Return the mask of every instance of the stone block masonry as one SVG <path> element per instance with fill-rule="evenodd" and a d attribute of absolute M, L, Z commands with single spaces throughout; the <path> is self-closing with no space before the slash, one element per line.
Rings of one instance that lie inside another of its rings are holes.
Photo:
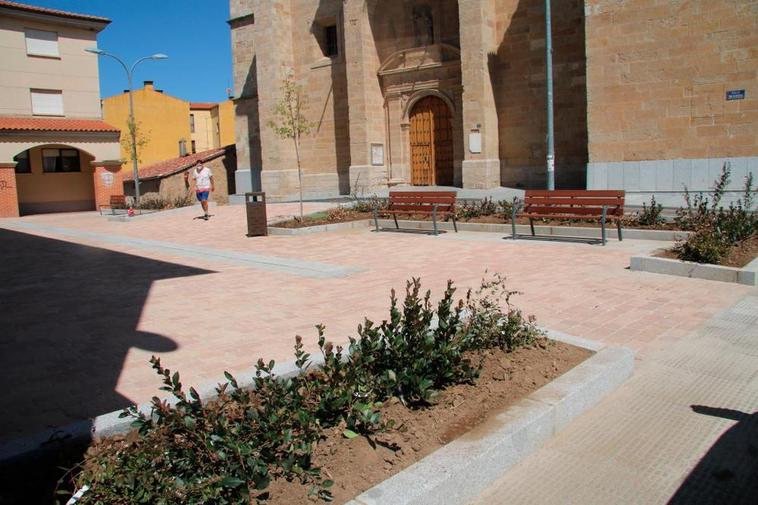
<path fill-rule="evenodd" d="M 723 0 L 698 0 L 687 2 L 663 2 L 652 0 L 588 0 L 585 7 L 589 144 L 589 160 L 591 164 L 669 160 L 712 160 L 726 157 L 743 158 L 758 155 L 758 6 L 755 2 Z M 744 100 L 726 100 L 729 90 L 745 90 Z M 624 188 L 639 189 L 628 185 L 624 181 Z"/>

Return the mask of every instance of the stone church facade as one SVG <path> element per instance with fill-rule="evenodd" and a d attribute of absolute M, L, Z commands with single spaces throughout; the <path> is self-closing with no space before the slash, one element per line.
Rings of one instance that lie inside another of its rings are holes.
<path fill-rule="evenodd" d="M 263 189 L 274 199 L 295 197 L 299 185 L 292 141 L 278 139 L 268 126 L 284 75 L 291 74 L 308 101 L 307 117 L 315 126 L 302 145 L 304 192 L 309 197 L 368 193 L 395 183 L 473 188 L 514 187 L 544 187 L 546 150 L 544 1 L 538 0 L 230 0 L 235 93 L 238 188 Z M 691 189 L 706 189 L 715 166 L 729 158 L 738 176 L 755 170 L 758 152 L 756 71 L 758 67 L 758 14 L 755 0 L 562 0 L 553 2 L 556 183 L 558 188 L 627 189 L 641 198 L 652 192 L 677 193 L 685 183 Z"/>

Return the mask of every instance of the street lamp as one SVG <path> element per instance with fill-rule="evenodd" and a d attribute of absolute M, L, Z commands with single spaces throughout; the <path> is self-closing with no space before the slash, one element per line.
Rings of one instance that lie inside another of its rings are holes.
<path fill-rule="evenodd" d="M 546 13 L 545 17 L 546 33 L 546 87 L 547 91 L 546 95 L 547 123 L 547 155 L 546 159 L 547 171 L 547 189 L 551 191 L 555 189 L 555 175 L 554 124 L 553 82 L 553 63 L 552 59 L 553 55 L 551 17 L 551 0 L 545 0 L 545 7 Z"/>
<path fill-rule="evenodd" d="M 129 106 L 129 130 L 131 138 L 131 155 L 133 162 L 133 171 L 135 186 L 135 203 L 139 203 L 140 196 L 138 168 L 136 140 L 136 125 L 134 115 L 134 111 L 132 91 L 132 83 L 133 73 L 137 65 L 143 61 L 148 60 L 160 60 L 169 58 L 166 54 L 158 53 L 137 59 L 130 67 L 120 58 L 115 55 L 98 48 L 86 48 L 85 51 L 100 56 L 108 56 L 119 62 L 126 72 L 128 80 Z"/>

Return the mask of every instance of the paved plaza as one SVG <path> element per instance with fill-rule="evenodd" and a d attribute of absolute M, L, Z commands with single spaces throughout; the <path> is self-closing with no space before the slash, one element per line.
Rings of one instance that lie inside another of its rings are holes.
<path fill-rule="evenodd" d="M 95 213 L 55 214 L 0 220 L 0 295 L 4 324 L 0 345 L 4 412 L 0 422 L 0 443 L 149 400 L 161 384 L 147 362 L 152 354 L 160 355 L 164 366 L 181 371 L 183 384 L 205 384 L 221 378 L 223 371 L 248 372 L 258 357 L 289 361 L 296 333 L 315 349 L 314 324 L 325 323 L 329 338 L 344 343 L 365 316 L 379 321 L 386 316 L 390 289 L 402 290 L 407 279 L 416 275 L 438 297 L 449 278 L 461 289 L 477 286 L 485 271 L 507 275 L 510 287 L 523 292 L 515 302 L 545 327 L 637 351 L 638 371 L 627 384 L 508 475 L 501 486 L 513 486 L 513 479 L 553 479 L 558 487 L 582 476 L 601 489 L 617 489 L 606 481 L 626 474 L 624 483 L 637 483 L 635 455 L 656 462 L 639 493 L 639 503 L 660 502 L 677 490 L 677 484 L 739 416 L 749 416 L 758 409 L 758 346 L 755 333 L 756 290 L 747 286 L 628 271 L 629 257 L 667 245 L 656 241 L 612 240 L 605 246 L 557 241 L 509 240 L 492 233 L 447 233 L 436 237 L 424 234 L 372 232 L 371 228 L 296 236 L 246 237 L 244 208 L 240 206 L 213 207 L 210 221 L 196 220 L 196 207 L 142 217 L 129 222 L 113 222 Z M 522 503 L 609 503 L 603 500 L 564 500 L 566 495 L 536 483 L 520 495 Z M 269 220 L 297 213 L 297 204 L 269 204 Z M 517 497 L 494 487 L 479 503 L 506 503 L 497 496 Z M 744 338 L 736 349 L 721 341 L 736 332 Z M 327 208 L 329 203 L 307 203 L 306 213 Z M 561 468 L 552 478 L 534 467 Z M 617 453 L 622 461 L 617 467 L 603 463 Z M 697 412 L 690 404 L 702 405 L 709 412 Z M 633 497 L 635 486 L 619 490 Z M 570 452 L 578 444 L 583 444 L 585 452 Z M 738 333 L 752 324 L 753 334 Z"/>

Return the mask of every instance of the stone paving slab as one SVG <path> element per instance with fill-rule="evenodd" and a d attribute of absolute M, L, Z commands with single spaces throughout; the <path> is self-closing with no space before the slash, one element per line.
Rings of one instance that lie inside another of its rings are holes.
<path fill-rule="evenodd" d="M 755 503 L 758 492 L 758 456 L 754 453 L 758 439 L 758 329 L 758 293 L 754 291 L 729 309 L 716 315 L 699 329 L 643 359 L 634 377 L 599 405 L 579 418 L 541 450 L 509 471 L 470 504 L 606 504 L 610 503 L 735 504 Z M 734 321 L 734 314 L 741 316 L 738 327 L 720 323 Z M 734 335 L 746 336 L 735 344 Z"/>
<path fill-rule="evenodd" d="M 610 242 L 607 247 L 559 242 L 514 241 L 479 233 L 444 234 L 438 237 L 416 234 L 373 233 L 367 229 L 292 237 L 246 237 L 244 208 L 237 205 L 213 208 L 215 216 L 208 222 L 192 219 L 192 213 L 177 212 L 128 223 L 110 222 L 95 213 L 55 214 L 0 220 L 0 278 L 0 303 L 11 310 L 0 338 L 0 371 L 4 386 L 0 400 L 12 407 L 0 422 L 0 439 L 67 424 L 149 399 L 161 384 L 147 363 L 152 354 L 160 355 L 165 365 L 181 372 L 184 384 L 204 384 L 225 371 L 247 371 L 259 356 L 288 362 L 295 334 L 302 334 L 310 351 L 316 350 L 314 324 L 325 323 L 329 339 L 344 343 L 365 316 L 377 321 L 386 318 L 390 288 L 401 292 L 406 280 L 415 275 L 438 297 L 448 279 L 454 280 L 462 297 L 468 287 L 477 287 L 485 271 L 505 273 L 510 288 L 524 292 L 513 301 L 543 325 L 566 333 L 633 348 L 641 358 L 688 335 L 711 316 L 749 293 L 749 287 L 627 271 L 630 255 L 649 252 L 655 245 L 645 241 Z M 313 277 L 277 270 L 258 263 L 229 261 L 234 257 L 271 258 L 278 262 L 326 265 L 351 273 L 346 276 Z M 297 213 L 297 204 L 269 205 L 269 216 Z M 11 230 L 20 223 L 37 227 Z"/>

